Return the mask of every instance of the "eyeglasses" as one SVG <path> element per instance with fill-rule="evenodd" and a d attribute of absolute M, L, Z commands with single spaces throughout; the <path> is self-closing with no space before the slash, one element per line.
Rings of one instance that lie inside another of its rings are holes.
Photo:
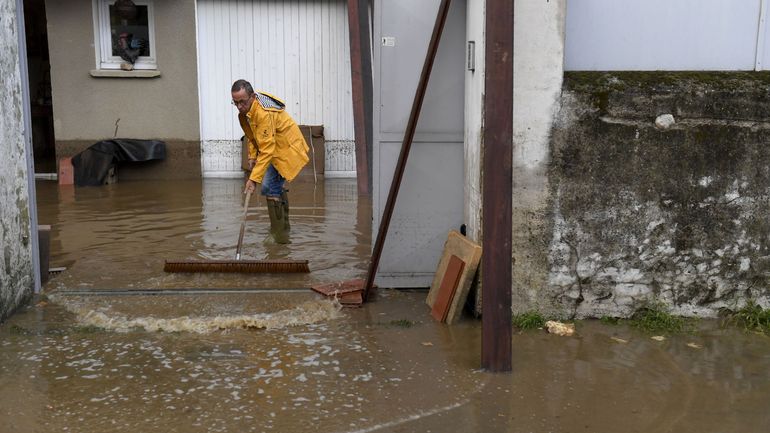
<path fill-rule="evenodd" d="M 243 100 L 231 100 L 231 104 L 237 107 L 241 106 L 245 106 L 251 101 L 251 97 L 250 95 L 247 99 Z"/>

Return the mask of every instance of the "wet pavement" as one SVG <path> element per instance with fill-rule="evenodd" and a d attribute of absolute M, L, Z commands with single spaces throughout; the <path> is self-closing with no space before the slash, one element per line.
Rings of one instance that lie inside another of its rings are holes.
<path fill-rule="evenodd" d="M 0 327 L 0 432 L 265 432 L 763 432 L 770 426 L 770 338 L 761 335 L 717 328 L 715 322 L 705 322 L 698 332 L 657 341 L 636 330 L 589 321 L 579 322 L 576 337 L 558 337 L 538 330 L 513 335 L 513 373 L 495 374 L 479 371 L 480 325 L 471 318 L 451 327 L 434 323 L 424 302 L 426 292 L 382 290 L 374 301 L 359 309 L 316 309 L 320 321 L 257 329 L 236 327 L 214 330 L 158 331 L 101 322 L 102 328 L 55 304 L 28 307 Z M 115 313 L 172 318 L 178 296 L 123 296 L 115 306 L 100 300 Z M 200 304 L 240 305 L 239 313 L 260 294 L 183 301 L 185 314 Z M 207 309 L 201 317 L 216 313 L 215 309 Z"/>
<path fill-rule="evenodd" d="M 283 276 L 162 275 L 162 261 L 171 252 L 183 258 L 228 258 L 237 235 L 240 184 L 230 180 L 169 185 L 120 184 L 63 197 L 57 188 L 38 187 L 42 214 L 53 219 L 53 262 L 67 262 L 68 269 L 45 285 L 49 300 L 23 308 L 0 327 L 0 432 L 723 432 L 762 432 L 770 430 L 770 337 L 703 321 L 695 333 L 667 336 L 662 342 L 631 328 L 594 321 L 578 322 L 575 337 L 557 337 L 539 329 L 513 335 L 513 373 L 493 374 L 479 370 L 481 322 L 468 317 L 452 327 L 435 323 L 425 302 L 427 291 L 381 290 L 361 309 L 344 309 L 301 288 L 306 284 L 363 276 L 368 257 L 370 216 L 356 195 L 354 181 L 329 181 L 311 197 L 299 191 L 292 215 L 293 244 L 286 250 L 261 241 L 267 230 L 260 203 L 253 203 L 246 255 L 255 258 L 279 254 L 310 260 L 312 273 L 283 280 Z"/>

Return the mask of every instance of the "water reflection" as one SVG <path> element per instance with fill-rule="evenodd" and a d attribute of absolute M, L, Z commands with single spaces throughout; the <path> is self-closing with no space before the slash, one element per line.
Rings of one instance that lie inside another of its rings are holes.
<path fill-rule="evenodd" d="M 242 181 L 237 179 L 205 179 L 192 181 L 158 182 L 128 182 L 89 188 L 60 187 L 53 182 L 39 182 L 38 187 L 38 211 L 41 224 L 52 224 L 51 264 L 69 268 L 47 284 L 47 289 L 187 288 L 276 288 L 307 287 L 314 283 L 361 277 L 365 274 L 370 251 L 371 205 L 368 197 L 358 197 L 354 180 L 331 179 L 315 185 L 311 182 L 294 182 L 290 191 L 292 232 L 292 245 L 280 245 L 270 242 L 268 234 L 269 222 L 262 197 L 253 197 L 250 206 L 242 257 L 253 259 L 284 257 L 309 261 L 312 273 L 305 275 L 281 275 L 163 274 L 162 267 L 164 260 L 234 259 L 243 207 Z"/>

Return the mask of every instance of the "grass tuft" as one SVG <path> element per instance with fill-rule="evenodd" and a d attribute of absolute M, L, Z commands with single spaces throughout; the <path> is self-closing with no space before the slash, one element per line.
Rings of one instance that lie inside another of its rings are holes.
<path fill-rule="evenodd" d="M 14 335 L 31 335 L 32 333 L 31 331 L 23 327 L 19 326 L 15 324 L 11 324 L 9 328 L 9 332 Z"/>
<path fill-rule="evenodd" d="M 760 332 L 766 334 L 770 334 L 770 309 L 764 310 L 752 300 L 748 302 L 746 306 L 734 312 L 728 313 L 727 317 L 724 323 L 726 325 L 738 326 L 743 328 L 748 331 Z"/>
<path fill-rule="evenodd" d="M 414 326 L 414 322 L 411 321 L 406 319 L 402 319 L 398 320 L 393 320 L 388 323 L 392 326 L 393 326 L 405 328 L 409 328 L 413 326 Z"/>
<path fill-rule="evenodd" d="M 646 332 L 653 333 L 680 333 L 690 331 L 692 327 L 692 321 L 685 318 L 672 315 L 662 303 L 647 303 L 637 310 L 629 320 L 631 326 Z"/>
<path fill-rule="evenodd" d="M 546 322 L 546 318 L 542 316 L 539 312 L 535 311 L 529 311 L 524 313 L 518 314 L 514 314 L 512 318 L 512 325 L 522 330 L 527 330 L 536 329 L 544 327 Z"/>

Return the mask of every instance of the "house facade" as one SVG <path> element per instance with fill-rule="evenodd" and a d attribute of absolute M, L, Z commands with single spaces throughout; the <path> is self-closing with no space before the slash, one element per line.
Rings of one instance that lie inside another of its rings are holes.
<path fill-rule="evenodd" d="M 97 141 L 116 137 L 165 140 L 167 144 L 166 161 L 121 169 L 121 178 L 161 179 L 241 176 L 241 133 L 229 95 L 229 87 L 236 78 L 247 78 L 258 89 L 274 94 L 285 100 L 292 116 L 302 125 L 323 125 L 326 142 L 326 176 L 355 176 L 347 19 L 345 1 L 322 1 L 297 3 L 260 1 L 224 2 L 207 0 L 135 1 L 139 13 L 127 19 L 120 15 L 113 0 L 46 1 L 55 138 L 57 158 L 74 155 Z M 120 57 L 120 36 L 142 49 L 130 70 L 125 70 L 129 62 Z"/>
<path fill-rule="evenodd" d="M 685 315 L 709 315 L 753 301 L 770 306 L 770 229 L 766 218 L 770 193 L 767 92 L 767 1 L 696 0 L 616 2 L 609 0 L 515 2 L 514 106 L 512 291 L 515 311 L 539 310 L 570 317 L 628 315 L 650 302 L 660 302 Z M 115 136 L 167 140 L 169 153 L 167 161 L 126 170 L 125 177 L 161 178 L 239 175 L 240 136 L 228 98 L 229 82 L 244 76 L 284 98 L 300 123 L 326 126 L 327 170 L 349 176 L 354 172 L 345 2 L 339 1 L 287 2 L 263 1 L 222 2 L 207 0 L 136 1 L 141 18 L 114 19 L 107 0 L 46 1 L 57 156 L 72 154 L 96 141 Z M 447 231 L 464 226 L 469 238 L 481 242 L 483 120 L 484 82 L 484 0 L 455 0 L 437 60 L 378 277 L 379 284 L 397 287 L 425 286 L 432 277 Z M 373 229 L 375 234 L 438 1 L 383 0 L 372 3 L 374 100 Z M 139 54 L 131 71 L 115 47 L 121 44 Z M 330 170 L 330 160 L 348 154 L 348 162 Z M 482 289 L 475 293 L 479 312 Z"/>

